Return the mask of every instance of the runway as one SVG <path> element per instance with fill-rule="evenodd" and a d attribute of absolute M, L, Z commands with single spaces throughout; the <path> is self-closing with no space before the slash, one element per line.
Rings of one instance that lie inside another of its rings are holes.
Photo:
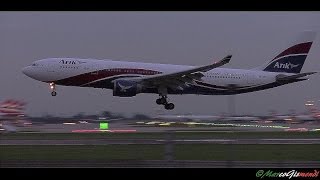
<path fill-rule="evenodd" d="M 265 124 L 261 123 L 235 123 L 223 122 L 211 123 L 212 125 L 204 125 L 186 124 L 179 126 L 162 126 L 158 125 L 166 122 L 161 123 L 157 121 L 145 121 L 144 124 L 139 124 L 134 121 L 120 121 L 118 122 L 111 122 L 107 131 L 110 133 L 132 133 L 136 132 L 140 133 L 147 132 L 164 132 L 173 131 L 178 132 L 189 131 L 191 130 L 195 132 L 198 131 L 238 131 L 249 132 L 257 131 L 261 132 L 282 131 L 300 131 L 304 130 L 311 131 L 314 129 L 320 129 L 320 124 L 318 123 L 291 124 L 285 123 L 269 123 Z M 72 123 L 40 124 L 35 124 L 31 126 L 23 127 L 15 127 L 18 133 L 24 132 L 45 133 L 86 133 L 99 132 L 103 131 L 99 129 L 99 123 L 95 123 L 81 124 L 76 121 Z"/>
<path fill-rule="evenodd" d="M 320 167 L 320 161 L 317 161 L 319 156 L 317 149 L 320 143 L 320 138 L 318 132 L 286 132 L 282 129 L 247 127 L 213 127 L 209 128 L 199 127 L 182 128 L 170 127 L 141 127 L 126 125 L 122 123 L 111 124 L 108 132 L 91 133 L 86 130 L 96 130 L 98 124 L 81 124 L 71 125 L 47 124 L 43 126 L 36 126 L 32 127 L 34 131 L 24 131 L 17 133 L 3 133 L 0 137 L 0 146 L 2 153 L 0 167 L 164 167 L 168 168 L 181 167 L 206 167 L 223 168 L 227 167 L 267 168 L 291 168 Z M 136 130 L 132 132 L 111 132 L 110 130 L 124 130 Z M 75 130 L 86 131 L 85 133 L 71 133 Z M 294 125 L 290 128 L 297 128 L 302 125 Z"/>
<path fill-rule="evenodd" d="M 184 144 L 320 144 L 320 139 L 316 138 L 305 139 L 285 139 L 281 138 L 277 139 L 278 138 L 268 139 L 171 139 L 173 140 L 167 139 L 129 139 L 83 139 L 79 140 L 79 139 L 47 140 L 43 140 L 39 139 L 33 140 L 13 140 L 3 139 L 0 141 L 0 145 L 114 145 L 147 144 L 163 144 L 167 143 Z"/>
<path fill-rule="evenodd" d="M 274 132 L 276 133 L 255 132 L 252 134 L 237 132 L 211 132 L 187 132 L 143 133 L 130 134 L 116 133 L 107 134 L 103 133 L 94 134 L 72 133 L 66 134 L 32 133 L 4 134 L 0 139 L 0 146 L 2 153 L 0 167 L 164 167 L 168 168 L 181 167 L 209 167 L 222 168 L 229 167 L 233 168 L 242 167 L 255 168 L 259 167 L 264 168 L 268 167 L 273 168 L 287 168 L 291 167 L 295 168 L 316 167 L 320 167 L 320 161 L 317 161 L 319 156 L 317 149 L 320 143 L 320 137 L 314 132 L 300 133 L 302 134 L 293 133 L 288 137 L 287 132 Z"/>
<path fill-rule="evenodd" d="M 87 160 L 83 161 L 79 160 L 66 160 L 62 161 L 58 160 L 43 160 L 39 161 L 33 160 L 3 160 L 0 167 L 13 167 L 17 168 L 22 167 L 52 167 L 57 168 L 66 167 L 70 168 L 75 167 L 131 167 L 144 167 L 153 168 L 151 167 L 173 168 L 177 167 L 182 168 L 238 168 L 318 168 L 320 165 L 320 161 L 301 161 L 297 162 L 287 161 L 227 161 L 210 161 L 188 160 L 173 160 L 169 161 L 165 160 L 111 160 L 107 161 L 99 160 Z"/>

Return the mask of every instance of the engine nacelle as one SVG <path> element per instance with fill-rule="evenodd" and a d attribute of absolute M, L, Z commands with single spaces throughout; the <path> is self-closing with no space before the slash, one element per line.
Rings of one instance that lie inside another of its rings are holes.
<path fill-rule="evenodd" d="M 113 96 L 127 97 L 131 97 L 136 95 L 136 94 L 140 93 L 141 89 L 141 87 L 135 82 L 128 80 L 116 80 L 114 83 Z"/>

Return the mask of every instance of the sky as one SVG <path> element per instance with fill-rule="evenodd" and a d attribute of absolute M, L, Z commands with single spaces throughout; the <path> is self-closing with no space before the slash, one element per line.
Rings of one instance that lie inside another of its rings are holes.
<path fill-rule="evenodd" d="M 135 113 L 143 113 L 151 116 L 164 113 L 171 114 L 204 114 L 216 115 L 225 112 L 229 112 L 228 104 L 231 96 L 169 95 L 169 101 L 175 103 L 175 109 L 167 112 L 163 107 L 156 104 L 157 94 L 140 94 L 131 98 L 112 97 L 112 90 L 76 87 L 57 86 L 57 97 L 51 97 L 48 84 L 34 80 L 25 76 L 20 69 L 39 59 L 54 57 L 66 57 L 107 59 L 143 62 L 176 64 L 200 66 L 222 58 L 229 54 L 233 55 L 231 62 L 223 67 L 249 69 L 260 65 L 270 60 L 286 48 L 299 32 L 310 30 L 318 31 L 318 35 L 310 51 L 302 71 L 320 71 L 320 22 L 320 12 L 235 12 L 183 11 L 179 12 L 169 11 L 145 11 L 83 12 L 79 11 L 75 12 L 62 11 L 54 12 L 0 12 L 0 85 L 0 101 L 12 98 L 27 101 L 26 113 L 31 116 L 51 115 L 60 116 L 70 116 L 81 112 L 87 114 L 94 114 L 104 111 L 110 111 L 127 115 Z M 311 75 L 310 80 L 291 84 L 271 89 L 234 96 L 236 114 L 256 114 L 267 115 L 271 109 L 281 113 L 287 113 L 292 109 L 301 112 L 307 111 L 303 104 L 308 100 L 320 100 L 320 74 Z"/>

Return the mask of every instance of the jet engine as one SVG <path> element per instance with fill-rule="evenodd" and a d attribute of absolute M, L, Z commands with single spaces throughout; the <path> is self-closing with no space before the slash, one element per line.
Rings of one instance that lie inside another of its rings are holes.
<path fill-rule="evenodd" d="M 141 86 L 135 82 L 128 80 L 116 80 L 114 83 L 113 96 L 126 97 L 130 97 L 134 96 L 139 93 L 141 92 Z"/>

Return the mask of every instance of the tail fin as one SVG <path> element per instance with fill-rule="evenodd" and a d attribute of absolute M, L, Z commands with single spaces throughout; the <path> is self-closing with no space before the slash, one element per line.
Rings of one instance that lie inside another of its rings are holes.
<path fill-rule="evenodd" d="M 316 33 L 312 31 L 306 31 L 299 34 L 299 35 L 295 41 L 285 50 L 278 55 L 270 61 L 259 67 L 255 68 L 257 70 L 261 70 L 271 72 L 297 73 L 301 73 L 300 72 L 314 40 L 316 35 Z"/>

